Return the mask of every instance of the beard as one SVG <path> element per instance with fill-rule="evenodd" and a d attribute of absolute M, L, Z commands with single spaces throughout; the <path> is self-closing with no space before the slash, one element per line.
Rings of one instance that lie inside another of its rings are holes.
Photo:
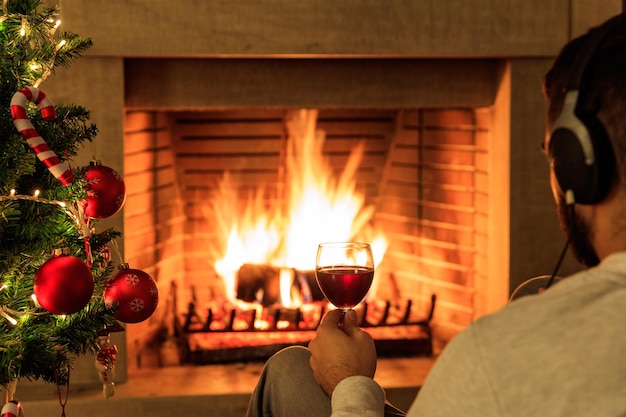
<path fill-rule="evenodd" d="M 591 239 L 593 232 L 588 222 L 580 216 L 575 215 L 575 209 L 568 206 L 563 195 L 559 195 L 557 206 L 557 211 L 562 230 L 570 237 L 570 249 L 577 260 L 584 265 L 588 267 L 592 267 L 598 265 L 600 260 L 592 244 Z"/>

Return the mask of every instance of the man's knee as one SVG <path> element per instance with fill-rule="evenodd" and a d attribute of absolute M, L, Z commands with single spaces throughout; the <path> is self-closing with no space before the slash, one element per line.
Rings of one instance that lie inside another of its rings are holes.
<path fill-rule="evenodd" d="M 309 362 L 310 354 L 309 350 L 301 346 L 291 346 L 281 350 L 272 356 L 266 363 L 266 367 L 271 369 L 278 370 L 276 369 L 294 371 L 304 366 L 309 367 Z"/>

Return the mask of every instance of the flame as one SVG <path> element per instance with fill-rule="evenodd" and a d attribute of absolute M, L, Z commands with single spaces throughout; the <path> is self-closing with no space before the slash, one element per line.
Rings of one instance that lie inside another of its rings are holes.
<path fill-rule="evenodd" d="M 361 162 L 364 150 L 363 142 L 354 148 L 340 176 L 336 178 L 323 151 L 325 133 L 317 128 L 317 110 L 304 109 L 289 112 L 286 122 L 289 135 L 286 152 L 285 205 L 281 207 L 267 207 L 264 198 L 266 190 L 260 187 L 246 202 L 245 207 L 239 207 L 240 203 L 230 174 L 225 174 L 211 202 L 222 239 L 219 259 L 215 264 L 216 271 L 224 279 L 228 298 L 236 299 L 236 273 L 244 263 L 255 263 L 268 264 L 281 267 L 281 290 L 282 304 L 286 306 L 298 305 L 302 300 L 293 300 L 289 291 L 295 274 L 285 272 L 290 268 L 302 270 L 314 270 L 316 248 L 320 242 L 358 240 L 369 242 L 372 246 L 376 264 L 380 263 L 389 243 L 383 233 L 372 226 L 374 207 L 364 206 L 365 196 L 356 190 L 355 175 Z"/>

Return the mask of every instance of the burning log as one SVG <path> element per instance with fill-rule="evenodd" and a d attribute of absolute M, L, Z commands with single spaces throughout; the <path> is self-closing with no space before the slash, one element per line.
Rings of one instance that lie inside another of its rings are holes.
<path fill-rule="evenodd" d="M 271 265 L 253 264 L 245 264 L 240 267 L 237 277 L 237 298 L 247 302 L 257 302 L 264 306 L 269 306 L 280 302 L 280 268 Z"/>
<path fill-rule="evenodd" d="M 281 275 L 290 281 L 287 283 L 292 299 L 295 298 L 301 302 L 323 301 L 324 297 L 316 281 L 314 271 L 306 270 L 298 270 L 294 268 L 279 267 L 266 264 L 252 264 L 248 263 L 241 266 L 237 274 L 237 290 L 236 295 L 239 300 L 251 303 L 255 302 L 267 307 L 279 304 L 285 304 L 286 300 L 283 300 L 281 294 Z"/>
<path fill-rule="evenodd" d="M 309 292 L 308 294 L 305 294 L 304 300 L 305 302 L 324 301 L 325 298 L 319 287 L 316 280 L 315 271 L 313 270 L 296 270 L 296 276 L 301 287 L 302 288 L 308 288 Z"/>

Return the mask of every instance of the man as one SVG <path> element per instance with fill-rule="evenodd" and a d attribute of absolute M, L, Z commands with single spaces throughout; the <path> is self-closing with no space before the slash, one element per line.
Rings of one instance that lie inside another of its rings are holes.
<path fill-rule="evenodd" d="M 551 183 L 561 222 L 573 252 L 589 269 L 559 281 L 540 294 L 518 298 L 498 312 L 475 321 L 450 342 L 437 361 L 407 414 L 411 416 L 626 416 L 626 160 L 626 20 L 619 16 L 565 46 L 545 78 L 544 89 L 549 104 L 548 119 L 549 132 L 543 145 L 549 160 Z M 279 352 L 267 362 L 249 406 L 248 416 L 380 416 L 402 413 L 385 403 L 384 393 L 374 380 L 376 353 L 371 336 L 359 329 L 353 313 L 346 315 L 342 329 L 338 326 L 343 317 L 337 310 L 326 315 L 308 349 L 295 347 Z"/>

